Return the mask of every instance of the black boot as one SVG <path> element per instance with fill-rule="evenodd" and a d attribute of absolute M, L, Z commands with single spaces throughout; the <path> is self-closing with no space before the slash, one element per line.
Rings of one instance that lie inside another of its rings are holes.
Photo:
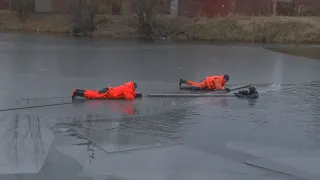
<path fill-rule="evenodd" d="M 75 96 L 84 97 L 84 92 L 86 91 L 81 90 L 79 92 L 78 90 L 75 94 L 77 95 Z"/>
<path fill-rule="evenodd" d="M 81 90 L 75 89 L 72 95 L 72 99 L 73 99 L 77 96 L 84 97 L 84 94 L 85 90 Z"/>
<path fill-rule="evenodd" d="M 186 84 L 187 84 L 187 80 L 181 79 L 180 79 L 179 84 L 179 88 L 183 83 Z"/>

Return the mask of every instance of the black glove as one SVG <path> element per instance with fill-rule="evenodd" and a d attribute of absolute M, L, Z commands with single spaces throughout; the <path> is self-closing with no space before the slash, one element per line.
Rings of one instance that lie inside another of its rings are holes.
<path fill-rule="evenodd" d="M 228 92 L 232 91 L 228 88 L 226 88 L 224 89 Z"/>
<path fill-rule="evenodd" d="M 140 93 L 136 93 L 135 98 L 141 98 L 142 96 L 142 94 Z"/>
<path fill-rule="evenodd" d="M 101 90 L 97 93 L 100 94 L 104 93 L 110 90 L 109 89 L 109 88 L 105 88 Z"/>

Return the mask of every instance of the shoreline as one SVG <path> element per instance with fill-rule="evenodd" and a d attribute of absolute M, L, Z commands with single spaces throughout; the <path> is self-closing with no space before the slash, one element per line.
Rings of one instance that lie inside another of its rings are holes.
<path fill-rule="evenodd" d="M 202 18 L 171 18 L 167 16 L 160 16 L 157 21 L 157 28 L 153 37 L 154 40 L 161 40 L 163 35 L 171 41 L 192 41 L 211 42 L 231 44 L 239 43 L 252 44 L 320 44 L 320 17 L 291 17 L 277 16 L 273 17 L 243 16 L 236 16 L 222 17 L 210 19 Z M 11 11 L 0 11 L 0 32 L 11 33 L 25 33 L 70 36 L 73 24 L 69 15 L 63 14 L 32 13 L 23 21 L 19 20 L 15 13 Z M 134 19 L 125 16 L 109 15 L 97 15 L 94 21 L 98 21 L 96 28 L 89 36 L 82 36 L 87 37 L 106 39 L 136 39 L 143 38 L 137 31 L 137 25 Z"/>
<path fill-rule="evenodd" d="M 254 47 L 261 47 L 266 49 L 279 48 L 320 48 L 320 43 L 274 43 L 254 42 L 249 42 L 227 41 L 220 41 L 198 40 L 176 40 L 166 39 L 166 40 L 158 38 L 159 39 L 137 38 L 132 38 L 110 37 L 103 36 L 87 37 L 86 36 L 80 37 L 76 37 L 68 34 L 58 33 L 45 33 L 47 32 L 39 33 L 31 31 L 0 31 L 0 36 L 2 35 L 19 36 L 23 35 L 30 36 L 55 37 L 60 38 L 87 39 L 97 41 L 115 41 L 134 42 L 138 41 L 147 42 L 153 42 L 167 44 L 178 44 L 205 45 L 211 46 L 212 45 L 231 46 Z"/>
<path fill-rule="evenodd" d="M 263 43 L 241 42 L 232 42 L 224 41 L 220 42 L 212 41 L 203 41 L 199 40 L 197 41 L 193 41 L 183 40 L 185 41 L 165 40 L 136 39 L 130 38 L 108 38 L 104 37 L 94 38 L 89 38 L 85 37 L 79 38 L 72 36 L 63 34 L 55 33 L 47 33 L 25 32 L 7 32 L 0 32 L 0 36 L 4 35 L 9 34 L 9 36 L 23 36 L 25 35 L 49 37 L 60 38 L 85 39 L 102 42 L 115 41 L 123 41 L 127 43 L 134 43 L 141 42 L 166 44 L 173 45 L 171 44 L 182 45 L 193 45 L 210 46 L 214 45 L 215 46 L 229 46 L 252 47 L 259 47 L 270 51 L 284 54 L 289 55 L 297 56 L 315 60 L 320 60 L 320 45 L 306 44 L 299 44 L 289 43 L 285 44 L 269 43 Z"/>
<path fill-rule="evenodd" d="M 284 48 L 293 47 L 305 47 L 320 48 L 320 42 L 299 43 L 291 42 L 273 42 L 267 43 L 269 42 L 254 41 L 256 42 L 248 41 L 241 41 L 219 40 L 203 40 L 199 39 L 195 40 L 175 39 L 148 38 L 144 38 L 134 37 L 133 38 L 127 37 L 122 37 L 102 36 L 104 35 L 98 36 L 99 35 L 91 36 L 81 36 L 77 37 L 69 34 L 71 33 L 48 32 L 41 32 L 31 31 L 17 30 L 13 31 L 7 30 L 2 30 L 0 26 L 0 34 L 23 35 L 31 35 L 40 36 L 55 37 L 76 38 L 81 39 L 104 40 L 127 41 L 144 41 L 149 42 L 153 41 L 162 42 L 172 42 L 178 44 L 189 44 L 212 45 L 236 46 L 253 47 L 262 47 L 267 46 L 286 47 Z"/>

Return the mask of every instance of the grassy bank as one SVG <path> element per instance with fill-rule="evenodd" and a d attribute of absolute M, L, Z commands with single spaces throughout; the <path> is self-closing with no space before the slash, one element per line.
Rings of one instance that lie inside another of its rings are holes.
<path fill-rule="evenodd" d="M 234 16 L 228 16 L 230 17 L 209 19 L 201 18 L 179 18 L 159 17 L 156 24 L 156 29 L 155 37 L 166 36 L 171 39 L 184 40 L 201 40 L 224 41 L 247 42 L 282 43 L 320 43 L 320 18 L 312 17 L 256 17 Z M 8 11 L 0 11 L 0 31 L 16 31 L 27 32 L 50 33 L 71 33 L 73 26 L 71 17 L 67 15 L 57 14 L 31 14 L 23 21 L 19 20 L 14 12 Z M 95 16 L 96 30 L 91 34 L 94 36 L 103 36 L 119 38 L 134 38 L 139 36 L 137 29 L 137 21 L 132 15 L 130 18 L 122 16 L 100 15 Z"/>

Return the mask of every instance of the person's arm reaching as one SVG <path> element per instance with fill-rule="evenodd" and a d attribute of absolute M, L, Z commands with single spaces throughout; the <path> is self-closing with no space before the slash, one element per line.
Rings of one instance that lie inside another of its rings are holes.
<path fill-rule="evenodd" d="M 131 93 L 133 92 L 128 91 L 124 91 L 124 98 L 127 100 L 134 100 L 135 98 L 133 94 Z"/>
<path fill-rule="evenodd" d="M 221 81 L 218 79 L 216 79 L 212 82 L 214 82 L 216 90 L 225 90 L 225 89 L 222 85 Z"/>

